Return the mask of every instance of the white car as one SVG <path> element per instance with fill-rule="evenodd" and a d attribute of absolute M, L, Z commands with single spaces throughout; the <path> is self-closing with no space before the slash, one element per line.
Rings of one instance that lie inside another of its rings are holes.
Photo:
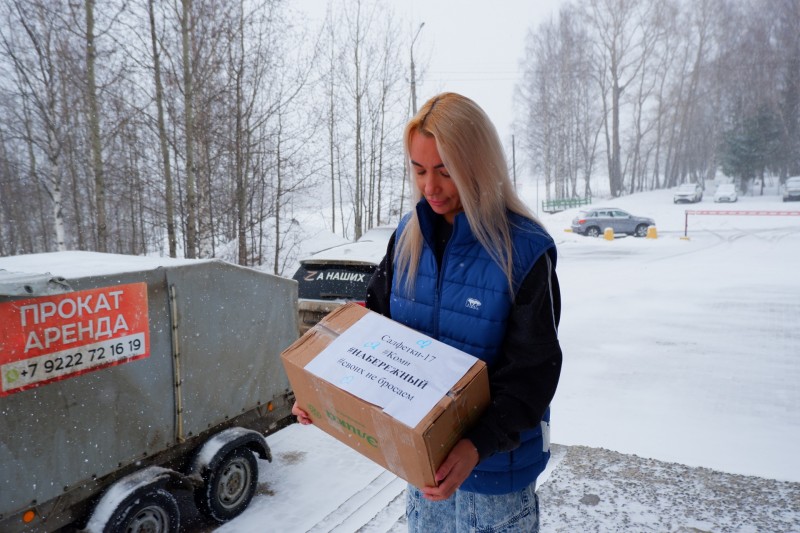
<path fill-rule="evenodd" d="M 784 202 L 795 200 L 800 200 L 800 176 L 789 177 L 782 187 L 782 194 Z"/>
<path fill-rule="evenodd" d="M 735 184 L 725 183 L 718 186 L 714 194 L 714 203 L 729 202 L 736 202 L 738 199 Z"/>
<path fill-rule="evenodd" d="M 678 187 L 674 194 L 673 199 L 674 203 L 681 203 L 683 202 L 692 203 L 701 202 L 703 195 L 703 189 L 701 185 L 697 183 L 684 183 Z"/>
<path fill-rule="evenodd" d="M 373 273 L 386 253 L 388 243 L 396 227 L 382 226 L 368 230 L 357 241 L 336 246 L 318 252 L 301 260 L 301 264 L 293 277 L 298 283 L 298 306 L 300 333 L 304 333 L 327 314 L 349 300 L 364 305 L 368 285 Z"/>

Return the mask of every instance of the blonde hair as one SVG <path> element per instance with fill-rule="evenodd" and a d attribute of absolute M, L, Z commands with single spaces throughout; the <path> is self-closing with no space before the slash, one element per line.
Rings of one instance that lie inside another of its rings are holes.
<path fill-rule="evenodd" d="M 518 197 L 511 182 L 501 141 L 493 124 L 483 110 L 472 100 L 455 93 L 442 93 L 428 100 L 404 128 L 404 148 L 410 170 L 410 145 L 413 135 L 419 134 L 434 138 L 441 158 L 458 192 L 461 204 L 474 236 L 506 275 L 512 300 L 514 295 L 513 270 L 513 249 L 511 237 L 511 227 L 507 214 L 507 210 L 537 222 L 536 218 Z M 410 218 L 397 243 L 396 262 L 397 273 L 405 277 L 405 286 L 410 296 L 413 292 L 423 241 L 416 210 L 412 209 Z M 421 199 L 421 194 L 415 183 L 412 170 L 409 174 L 414 205 Z"/>

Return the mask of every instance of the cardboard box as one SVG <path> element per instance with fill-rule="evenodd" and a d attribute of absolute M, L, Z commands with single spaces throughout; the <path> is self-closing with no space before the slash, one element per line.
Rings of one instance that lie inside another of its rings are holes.
<path fill-rule="evenodd" d="M 332 312 L 282 353 L 282 360 L 299 406 L 307 412 L 315 425 L 360 453 L 417 487 L 436 485 L 434 474 L 454 445 L 489 404 L 488 372 L 485 363 L 477 359 L 456 383 L 413 428 L 386 413 L 383 408 L 364 400 L 309 372 L 305 367 L 339 336 L 346 335 L 349 328 L 368 313 L 386 322 L 386 328 L 401 328 L 407 332 L 412 330 L 355 304 L 347 304 Z M 436 350 L 436 342 L 431 349 Z"/>

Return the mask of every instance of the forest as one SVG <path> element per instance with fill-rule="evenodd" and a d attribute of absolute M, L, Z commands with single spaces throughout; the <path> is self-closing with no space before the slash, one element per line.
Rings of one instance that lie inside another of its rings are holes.
<path fill-rule="evenodd" d="M 673 187 L 684 182 L 704 183 L 724 175 L 744 191 L 770 176 L 781 180 L 800 173 L 800 3 L 796 0 L 581 0 L 563 6 L 557 16 L 528 33 L 523 70 L 516 97 L 521 145 L 547 185 L 547 198 L 591 196 L 595 176 L 608 177 L 600 190 L 614 197 L 645 190 Z"/>
<path fill-rule="evenodd" d="M 373 226 L 395 222 L 409 208 L 401 141 L 402 127 L 417 106 L 414 85 L 424 76 L 424 65 L 414 65 L 414 34 L 387 0 L 331 0 L 323 21 L 309 23 L 287 2 L 276 0 L 0 0 L 0 255 L 67 250 L 220 258 L 283 275 L 297 254 L 296 214 L 312 210 L 323 213 L 330 231 L 352 240 Z M 548 199 L 602 195 L 617 196 L 694 181 L 702 183 L 724 174 L 745 190 L 769 176 L 780 179 L 800 173 L 800 2 L 789 0 L 578 0 L 566 3 L 548 20 L 530 28 L 525 50 L 520 50 L 520 74 L 514 103 L 520 147 L 531 174 L 542 177 Z"/>

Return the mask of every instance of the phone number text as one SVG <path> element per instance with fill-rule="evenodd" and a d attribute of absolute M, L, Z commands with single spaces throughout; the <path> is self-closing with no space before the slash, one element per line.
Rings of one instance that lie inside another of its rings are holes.
<path fill-rule="evenodd" d="M 2 390 L 6 392 L 43 382 L 65 377 L 77 373 L 83 373 L 98 367 L 121 362 L 126 359 L 146 354 L 145 337 L 144 332 L 83 346 L 79 348 L 42 355 L 5 364 L 0 369 L 2 380 Z"/>

